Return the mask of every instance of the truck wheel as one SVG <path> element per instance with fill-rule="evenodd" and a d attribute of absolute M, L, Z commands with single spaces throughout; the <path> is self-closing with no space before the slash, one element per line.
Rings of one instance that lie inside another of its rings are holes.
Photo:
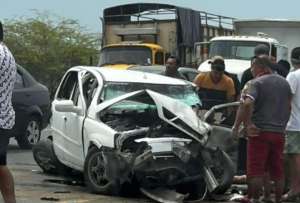
<path fill-rule="evenodd" d="M 35 145 L 33 147 L 33 155 L 34 159 L 39 166 L 45 173 L 52 174 L 59 174 L 63 175 L 68 174 L 68 173 L 71 169 L 61 163 L 56 156 L 54 151 L 53 148 L 53 144 L 51 140 L 49 139 L 45 139 L 40 141 Z"/>
<path fill-rule="evenodd" d="M 35 116 L 31 116 L 28 121 L 27 125 L 26 126 L 25 133 L 20 135 L 16 136 L 16 139 L 18 144 L 21 149 L 31 149 L 33 145 L 34 145 L 39 141 L 41 132 L 41 128 L 39 119 Z"/>
<path fill-rule="evenodd" d="M 84 169 L 84 176 L 86 184 L 90 191 L 93 193 L 108 195 L 119 195 L 120 193 L 120 187 L 121 189 L 119 182 L 116 180 L 109 180 L 106 175 L 106 171 L 103 154 L 101 150 L 95 147 L 92 147 L 88 152 L 87 156 L 85 160 Z"/>

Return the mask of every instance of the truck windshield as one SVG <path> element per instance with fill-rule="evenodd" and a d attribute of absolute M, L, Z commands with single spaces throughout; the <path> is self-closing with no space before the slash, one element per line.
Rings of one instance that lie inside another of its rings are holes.
<path fill-rule="evenodd" d="M 209 51 L 210 58 L 217 55 L 221 56 L 226 59 L 234 59 L 251 60 L 254 54 L 254 50 L 257 45 L 260 44 L 264 44 L 268 46 L 269 48 L 269 44 L 267 43 L 251 41 L 236 41 L 221 40 L 217 41 L 212 41 L 210 45 L 210 53 Z"/>
<path fill-rule="evenodd" d="M 131 64 L 146 65 L 150 65 L 152 60 L 151 49 L 147 47 L 135 46 L 120 46 L 116 47 L 108 47 L 103 49 L 100 54 L 100 60 L 99 62 L 100 66 L 106 65 L 119 64 Z"/>

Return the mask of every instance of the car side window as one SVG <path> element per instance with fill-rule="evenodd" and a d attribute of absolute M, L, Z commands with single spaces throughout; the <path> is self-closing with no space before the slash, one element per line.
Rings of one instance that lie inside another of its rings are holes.
<path fill-rule="evenodd" d="M 88 108 L 94 96 L 96 90 L 98 86 L 98 82 L 96 77 L 92 74 L 90 73 L 86 73 L 83 77 L 83 83 L 82 81 L 83 89 L 83 94 L 87 107 Z"/>
<path fill-rule="evenodd" d="M 78 73 L 74 71 L 73 72 L 69 72 L 67 76 L 65 77 L 63 82 L 59 90 L 57 97 L 57 99 L 63 99 L 67 100 L 72 99 L 72 95 L 75 94 L 76 88 L 77 83 L 78 85 L 78 76 L 77 78 Z"/>
<path fill-rule="evenodd" d="M 14 86 L 15 90 L 16 89 L 24 88 L 25 87 L 24 80 L 22 74 L 18 71 L 17 70 L 16 78 Z"/>

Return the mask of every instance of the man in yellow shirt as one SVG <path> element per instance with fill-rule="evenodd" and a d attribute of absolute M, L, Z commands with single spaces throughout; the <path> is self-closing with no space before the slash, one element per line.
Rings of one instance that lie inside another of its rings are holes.
<path fill-rule="evenodd" d="M 214 56 L 210 62 L 211 66 L 211 72 L 202 73 L 198 74 L 195 79 L 194 82 L 199 89 L 199 96 L 202 101 L 204 109 L 208 109 L 214 105 L 233 101 L 235 97 L 236 92 L 235 91 L 234 83 L 232 79 L 224 74 L 225 69 L 225 65 L 224 60 L 221 56 Z"/>

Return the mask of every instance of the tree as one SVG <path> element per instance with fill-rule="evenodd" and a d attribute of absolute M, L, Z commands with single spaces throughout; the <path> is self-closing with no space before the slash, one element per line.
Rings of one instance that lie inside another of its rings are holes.
<path fill-rule="evenodd" d="M 54 93 L 62 76 L 66 70 L 73 66 L 80 65 L 96 65 L 89 62 L 93 61 L 95 63 L 98 56 L 98 51 L 97 46 L 98 40 L 95 35 L 84 32 L 84 30 L 76 20 L 60 18 L 44 13 L 36 13 L 34 18 L 22 18 L 15 20 L 11 20 L 4 23 L 5 36 L 4 41 L 8 46 L 12 52 L 18 64 L 25 67 L 39 81 L 44 84 L 49 88 L 51 95 Z"/>

